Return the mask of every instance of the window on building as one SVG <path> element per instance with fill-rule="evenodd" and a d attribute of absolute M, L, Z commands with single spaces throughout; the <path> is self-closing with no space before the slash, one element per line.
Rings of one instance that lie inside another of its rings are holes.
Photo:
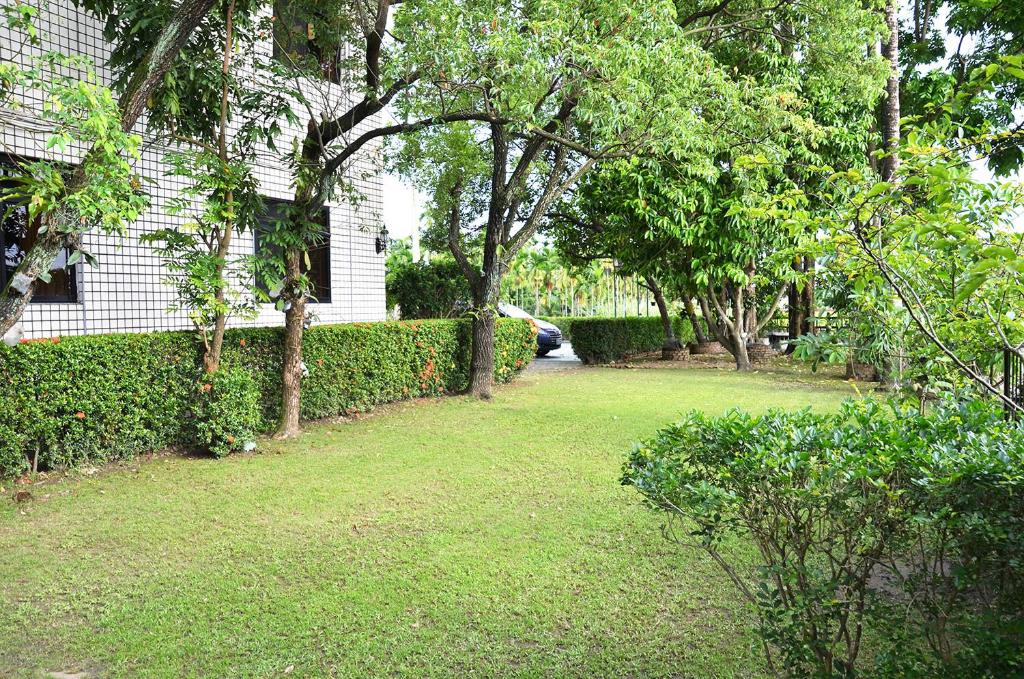
<path fill-rule="evenodd" d="M 331 21 L 326 13 L 318 11 L 312 3 L 304 3 L 301 11 L 287 0 L 278 0 L 274 5 L 273 51 L 275 59 L 288 65 L 310 63 L 317 64 L 325 80 L 336 84 L 340 83 L 341 63 L 341 47 L 330 44 L 330 36 L 337 35 L 337 31 L 331 30 Z"/>
<path fill-rule="evenodd" d="M 314 302 L 327 303 L 331 301 L 330 257 L 330 219 L 329 210 L 325 206 L 318 221 L 322 227 L 322 234 L 317 244 L 308 251 L 308 268 L 303 261 L 303 272 L 309 279 L 312 287 L 311 294 Z M 268 246 L 276 257 L 280 254 L 278 247 L 261 244 L 261 234 L 272 228 L 273 224 L 278 223 L 285 219 L 287 209 L 292 203 L 284 200 L 264 198 L 265 212 L 259 219 L 255 235 L 255 245 L 257 253 Z"/>
<path fill-rule="evenodd" d="M 0 195 L 0 252 L 3 256 L 3 261 L 0 267 L 0 289 L 4 288 L 24 258 L 26 253 L 34 244 L 38 235 L 39 220 L 29 220 L 27 207 L 4 201 Z M 78 278 L 80 265 L 67 266 L 69 252 L 65 249 L 57 257 L 50 268 L 50 281 L 37 280 L 31 303 L 78 303 Z M 10 187 L 13 170 L 13 161 L 0 159 L 0 188 Z"/>

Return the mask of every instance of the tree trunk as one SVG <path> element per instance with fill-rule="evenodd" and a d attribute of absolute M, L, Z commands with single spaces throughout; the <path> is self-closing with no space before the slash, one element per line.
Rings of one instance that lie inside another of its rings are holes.
<path fill-rule="evenodd" d="M 53 224 L 40 236 L 26 254 L 0 296 L 0 336 L 6 334 L 21 317 L 32 297 L 37 281 L 41 275 L 48 272 L 61 251 L 68 243 L 68 235 L 61 233 L 56 224 L 72 218 L 59 210 L 42 216 L 43 223 Z"/>
<path fill-rule="evenodd" d="M 738 371 L 750 371 L 752 367 L 747 350 L 747 335 L 744 321 L 750 322 L 744 310 L 744 302 L 748 303 L 753 307 L 756 303 L 752 296 L 748 298 L 744 294 L 748 288 L 733 284 L 733 307 L 732 330 L 734 349 L 733 353 Z M 753 286 L 752 272 L 748 270 L 749 286 Z M 755 330 L 756 328 L 756 314 L 755 317 Z"/>
<path fill-rule="evenodd" d="M 158 39 L 130 80 L 119 102 L 122 129 L 129 131 L 134 127 L 142 113 L 149 98 L 188 41 L 192 33 L 215 4 L 215 0 L 186 0 L 179 5 L 174 14 L 163 28 Z M 20 319 L 32 297 L 39 274 L 47 273 L 63 248 L 73 245 L 71 233 L 77 232 L 76 216 L 61 209 L 41 218 L 50 226 L 27 253 L 7 285 L 0 293 L 0 336 L 4 335 Z M 73 193 L 85 184 L 85 177 L 80 166 L 68 182 L 66 192 Z"/>
<path fill-rule="evenodd" d="M 802 306 L 804 314 L 803 323 L 801 327 L 802 334 L 813 334 L 817 331 L 814 326 L 816 313 L 815 304 L 815 277 L 816 263 L 814 257 L 804 256 L 804 271 L 807 275 L 806 280 L 802 294 Z"/>
<path fill-rule="evenodd" d="M 741 339 L 735 342 L 735 349 L 733 353 L 738 371 L 751 371 L 753 367 L 748 354 L 746 342 Z"/>
<path fill-rule="evenodd" d="M 222 313 L 218 315 L 216 319 L 212 336 L 207 350 L 204 356 L 204 369 L 206 373 L 214 373 L 219 369 L 222 353 L 224 336 L 226 331 L 227 315 Z"/>
<path fill-rule="evenodd" d="M 218 134 L 218 154 L 223 167 L 227 167 L 228 159 L 227 130 L 229 114 L 229 80 L 233 40 L 233 22 L 235 7 L 235 0 L 230 0 L 225 14 L 225 37 L 222 66 L 222 85 Z M 225 219 L 224 223 L 220 225 L 217 242 L 215 274 L 218 283 L 215 298 L 219 306 L 223 306 L 226 296 L 226 282 L 224 278 L 229 251 L 235 224 L 229 219 Z M 207 373 L 213 373 L 219 369 L 227 320 L 227 312 L 219 312 L 215 320 L 213 336 L 204 357 L 204 368 Z M 233 191 L 229 189 L 224 194 L 225 205 L 232 205 L 234 201 Z"/>
<path fill-rule="evenodd" d="M 716 341 L 717 341 L 725 347 L 727 344 L 727 336 L 726 331 L 716 312 L 712 310 L 712 305 L 709 301 L 714 292 L 709 290 L 709 297 L 698 297 L 703 316 L 707 324 L 709 331 Z"/>
<path fill-rule="evenodd" d="M 756 297 L 756 285 L 755 278 L 756 266 L 754 262 L 750 262 L 745 270 L 747 278 L 747 284 L 744 291 L 744 299 L 747 300 L 748 307 L 744 313 L 745 319 L 743 327 L 743 334 L 747 342 L 756 342 L 758 339 L 758 321 Z"/>
<path fill-rule="evenodd" d="M 472 323 L 472 352 L 471 356 L 469 394 L 481 399 L 488 400 L 492 398 L 494 378 L 496 313 L 493 305 L 482 305 L 477 308 Z"/>
<path fill-rule="evenodd" d="M 468 394 L 487 401 L 492 398 L 493 393 L 495 362 L 495 334 L 497 314 L 501 285 L 500 261 L 485 254 L 485 261 L 492 265 L 476 279 L 474 287 L 474 312 L 472 324 L 472 343 Z"/>
<path fill-rule="evenodd" d="M 743 304 L 743 287 L 736 285 L 726 285 L 718 298 L 713 287 L 709 285 L 708 296 L 698 298 L 709 327 L 717 340 L 735 359 L 737 370 L 744 371 L 752 370 L 752 366 L 747 350 L 744 329 L 745 316 Z M 730 293 L 732 297 L 732 305 L 727 304 Z"/>
<path fill-rule="evenodd" d="M 215 320 L 213 335 L 204 359 L 204 367 L 207 373 L 216 372 L 219 368 L 222 354 L 223 342 L 228 318 L 226 313 L 219 313 Z M 234 225 L 229 222 L 224 225 L 219 241 L 217 254 L 220 262 L 216 267 L 216 275 L 220 284 L 216 293 L 217 302 L 222 305 L 226 296 L 226 282 L 224 278 L 226 267 L 226 258 L 228 254 L 233 233 Z M 227 198 L 229 202 L 233 201 L 232 192 L 228 191 Z"/>
<path fill-rule="evenodd" d="M 803 291 L 795 284 L 790 286 L 788 293 L 788 338 L 790 342 L 786 352 L 791 354 L 795 347 L 792 342 L 802 335 L 805 322 L 804 296 Z M 792 264 L 793 270 L 800 272 L 803 270 L 803 257 L 796 257 Z"/>
<path fill-rule="evenodd" d="M 196 27 L 200 24 L 216 3 L 215 0 L 184 0 L 177 8 L 174 14 L 163 28 L 160 35 L 147 55 L 144 62 L 133 74 L 119 102 L 122 113 L 122 126 L 125 131 L 131 130 L 145 109 L 148 100 L 187 43 Z"/>
<path fill-rule="evenodd" d="M 672 320 L 669 311 L 667 303 L 662 290 L 653 276 L 645 274 L 644 278 L 647 286 L 654 295 L 656 304 L 658 308 L 663 328 L 664 337 L 663 350 L 667 350 L 671 351 L 680 349 L 682 345 L 676 337 L 674 331 Z"/>
<path fill-rule="evenodd" d="M 694 332 L 695 341 L 700 344 L 706 344 L 708 339 L 701 324 L 696 312 L 696 306 L 692 298 L 687 297 L 685 301 L 685 307 L 688 318 Z"/>
<path fill-rule="evenodd" d="M 884 101 L 882 119 L 883 145 L 886 155 L 882 162 L 881 175 L 883 181 L 892 181 L 899 165 L 898 150 L 900 138 L 900 83 L 898 5 L 898 0 L 887 0 L 885 10 L 885 21 L 889 34 L 882 44 L 882 56 L 888 63 L 890 70 L 886 85 L 886 96 Z"/>
<path fill-rule="evenodd" d="M 287 275 L 284 290 L 288 291 L 283 352 L 282 375 L 282 410 L 277 433 L 277 437 L 286 438 L 297 435 L 300 430 L 302 362 L 302 343 L 304 331 L 306 297 L 299 285 L 301 274 L 301 253 L 295 250 L 289 250 L 286 256 Z"/>
<path fill-rule="evenodd" d="M 816 265 L 813 257 L 805 256 L 795 258 L 792 265 L 794 270 L 804 274 L 804 284 L 801 290 L 794 284 L 790 285 L 788 293 L 788 336 L 790 343 L 786 350 L 786 354 L 792 354 L 795 349 L 793 342 L 801 336 L 814 333 L 813 318 L 815 312 L 814 291 L 814 273 Z"/>

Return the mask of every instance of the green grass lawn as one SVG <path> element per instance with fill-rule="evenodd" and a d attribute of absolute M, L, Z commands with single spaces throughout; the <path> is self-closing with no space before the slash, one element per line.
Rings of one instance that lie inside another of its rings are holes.
<path fill-rule="evenodd" d="M 260 454 L 222 460 L 162 458 L 32 488 L 35 500 L 15 505 L 9 487 L 0 502 L 0 676 L 37 676 L 49 671 L 88 671 L 92 677 L 207 676 L 523 675 L 528 676 L 757 676 L 761 666 L 748 615 L 726 580 L 704 557 L 668 544 L 659 533 L 660 517 L 640 506 L 636 492 L 618 485 L 620 467 L 632 442 L 694 407 L 716 414 L 730 407 L 833 407 L 852 391 L 846 386 L 796 382 L 779 375 L 739 375 L 725 370 L 590 370 L 526 375 L 487 403 L 456 398 L 400 404 L 358 421 L 311 425 L 299 441 L 263 443 Z"/>

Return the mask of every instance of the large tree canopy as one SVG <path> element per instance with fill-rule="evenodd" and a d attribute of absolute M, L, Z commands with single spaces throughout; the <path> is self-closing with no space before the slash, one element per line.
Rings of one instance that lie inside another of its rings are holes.
<path fill-rule="evenodd" d="M 719 124 L 725 124 L 741 90 L 717 65 L 712 55 L 680 28 L 673 2 L 602 2 L 570 1 L 453 3 L 440 26 L 432 22 L 437 6 L 411 5 L 398 14 L 396 23 L 427 39 L 439 80 L 433 87 L 417 87 L 397 105 L 402 118 L 415 119 L 459 110 L 465 119 L 458 124 L 426 129 L 406 136 L 400 168 L 433 196 L 431 209 L 435 224 L 446 224 L 448 245 L 474 290 L 475 320 L 472 392 L 489 395 L 493 358 L 493 320 L 503 275 L 518 251 L 529 241 L 560 197 L 598 164 L 664 148 L 705 159 Z M 467 252 L 466 241 L 481 242 L 478 258 Z"/>
<path fill-rule="evenodd" d="M 735 88 L 736 97 L 700 156 L 666 145 L 657 153 L 620 161 L 591 176 L 555 214 L 554 231 L 563 251 L 585 256 L 613 256 L 635 270 L 656 273 L 687 301 L 696 296 L 712 333 L 735 355 L 738 367 L 749 368 L 745 343 L 756 337 L 778 307 L 787 282 L 802 284 L 791 260 L 809 234 L 792 231 L 759 205 L 769 196 L 781 194 L 816 180 L 806 169 L 812 164 L 865 165 L 873 110 L 885 72 L 880 60 L 867 55 L 864 46 L 880 31 L 878 16 L 869 10 L 827 3 L 788 3 L 776 10 L 769 30 L 734 31 L 704 44 Z M 759 284 L 771 284 L 767 295 Z"/>

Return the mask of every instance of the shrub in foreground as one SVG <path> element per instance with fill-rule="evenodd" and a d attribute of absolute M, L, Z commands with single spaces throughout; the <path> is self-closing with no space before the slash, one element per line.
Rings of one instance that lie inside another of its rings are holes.
<path fill-rule="evenodd" d="M 756 611 L 767 660 L 772 672 L 796 676 L 854 676 L 857 672 L 898 676 L 1019 676 L 1024 670 L 1024 654 L 1019 645 L 1024 603 L 1024 428 L 1004 421 L 999 410 L 978 402 L 944 403 L 925 414 L 863 401 L 846 403 L 838 414 L 770 412 L 758 418 L 736 411 L 714 419 L 695 412 L 635 448 L 624 468 L 623 483 L 634 486 L 651 506 L 668 514 L 667 533 L 679 542 L 705 551 L 727 574 Z M 754 567 L 734 538 L 753 541 L 758 557 Z"/>
<path fill-rule="evenodd" d="M 283 334 L 282 328 L 232 329 L 226 334 L 223 365 L 231 370 L 214 382 L 202 381 L 202 347 L 194 333 L 176 332 L 82 336 L 32 342 L 11 348 L 0 346 L 0 478 L 14 476 L 32 468 L 49 469 L 121 459 L 171 446 L 207 447 L 215 453 L 236 449 L 253 423 L 257 432 L 271 431 L 278 419 L 281 397 L 280 371 Z M 320 325 L 304 334 L 304 358 L 309 373 L 303 380 L 302 415 L 306 420 L 356 413 L 388 401 L 462 391 L 468 384 L 470 325 L 466 320 Z M 533 358 L 535 346 L 534 329 L 527 322 L 503 318 L 497 325 L 495 379 L 500 382 L 511 380 Z M 208 392 L 199 391 L 203 384 L 212 384 Z M 199 421 L 216 415 L 206 426 Z M 250 412 L 255 397 L 255 416 Z"/>
<path fill-rule="evenodd" d="M 665 337 L 660 318 L 656 316 L 646 317 L 608 318 L 584 318 L 574 319 L 571 324 L 571 339 L 574 351 L 584 363 L 593 364 L 606 363 L 623 359 L 635 355 L 658 350 L 663 346 Z M 673 321 L 676 336 L 685 346 L 692 338 L 692 327 L 676 317 Z"/>

